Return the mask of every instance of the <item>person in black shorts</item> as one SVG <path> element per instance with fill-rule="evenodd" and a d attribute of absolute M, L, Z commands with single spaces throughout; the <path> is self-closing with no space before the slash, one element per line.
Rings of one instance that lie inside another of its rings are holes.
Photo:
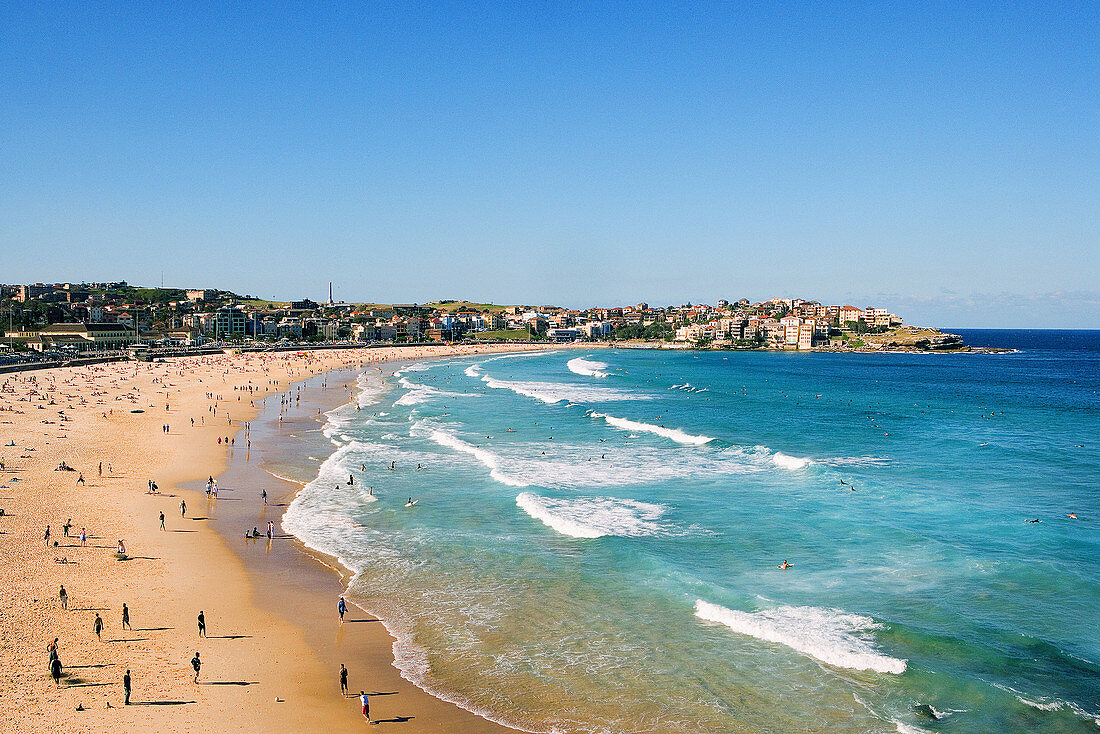
<path fill-rule="evenodd" d="M 347 695 L 348 683 L 348 672 L 344 664 L 341 664 L 339 676 L 340 680 L 341 693 L 345 696 Z"/>
<path fill-rule="evenodd" d="M 201 609 L 197 618 L 198 632 L 200 637 L 206 637 L 206 623 L 204 613 Z"/>

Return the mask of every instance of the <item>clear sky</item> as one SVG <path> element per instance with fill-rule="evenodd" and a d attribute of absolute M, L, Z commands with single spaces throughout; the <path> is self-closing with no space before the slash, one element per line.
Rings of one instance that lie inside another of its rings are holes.
<path fill-rule="evenodd" d="M 1074 3 L 520 3 L 260 3 L 256 4 L 0 2 L 0 282 L 107 280 L 226 289 L 274 298 L 323 297 L 331 279 L 337 299 L 410 302 L 445 298 L 583 306 L 642 301 L 657 304 L 787 296 L 890 307 L 911 322 L 950 326 L 1100 327 L 1100 3 Z"/>

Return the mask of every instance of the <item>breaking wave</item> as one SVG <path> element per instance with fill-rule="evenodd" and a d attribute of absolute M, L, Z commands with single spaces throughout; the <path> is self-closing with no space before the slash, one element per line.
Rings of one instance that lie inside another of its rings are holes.
<path fill-rule="evenodd" d="M 876 650 L 871 632 L 883 627 L 871 618 L 839 611 L 807 606 L 802 607 L 786 606 L 751 613 L 735 610 L 698 600 L 695 605 L 695 615 L 701 619 L 722 624 L 737 633 L 784 645 L 800 653 L 832 666 L 857 670 L 871 670 L 883 673 L 900 674 L 906 670 L 906 660 L 886 656 Z"/>
<path fill-rule="evenodd" d="M 610 498 L 553 499 L 525 492 L 517 496 L 515 503 L 529 515 L 561 534 L 577 538 L 591 539 L 605 536 L 638 537 L 667 533 L 669 529 L 658 521 L 665 511 L 664 506 L 631 500 Z"/>
<path fill-rule="evenodd" d="M 609 425 L 623 430 L 637 432 L 646 432 L 661 436 L 682 444 L 699 446 L 714 441 L 712 437 L 691 434 L 679 429 L 662 427 L 663 426 L 625 419 L 596 412 L 590 412 L 589 415 L 594 418 L 603 418 Z"/>
<path fill-rule="evenodd" d="M 602 362 L 586 360 L 580 357 L 567 361 L 567 368 L 575 374 L 599 378 L 604 378 L 608 376 L 607 370 L 608 364 Z"/>

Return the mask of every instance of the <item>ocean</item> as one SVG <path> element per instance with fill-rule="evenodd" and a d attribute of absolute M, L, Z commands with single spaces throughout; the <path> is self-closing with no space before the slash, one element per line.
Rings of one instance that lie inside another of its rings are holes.
<path fill-rule="evenodd" d="M 363 372 L 355 402 L 327 413 L 323 434 L 329 447 L 296 469 L 309 481 L 284 515 L 283 528 L 354 571 L 346 593 L 382 619 L 395 638 L 395 658 L 403 675 L 431 693 L 507 725 L 533 732 L 1096 732 L 1100 716 L 1100 332 L 961 331 L 969 343 L 1015 348 L 1008 354 L 841 354 L 593 349 L 433 360 Z"/>

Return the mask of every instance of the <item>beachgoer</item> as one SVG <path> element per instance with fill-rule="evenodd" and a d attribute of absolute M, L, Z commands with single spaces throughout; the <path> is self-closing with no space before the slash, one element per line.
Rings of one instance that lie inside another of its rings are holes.
<path fill-rule="evenodd" d="M 191 664 L 195 672 L 194 681 L 196 684 L 198 681 L 198 677 L 200 672 L 201 664 L 199 653 L 196 651 L 194 656 L 191 661 Z"/>
<path fill-rule="evenodd" d="M 121 538 L 117 544 L 117 552 L 119 556 L 126 556 L 126 548 L 123 540 Z"/>
<path fill-rule="evenodd" d="M 778 568 L 784 570 L 788 569 L 793 566 L 786 561 L 788 560 L 784 560 L 783 564 L 778 566 Z"/>
<path fill-rule="evenodd" d="M 337 607 L 341 623 L 347 610 L 347 606 L 344 598 L 340 597 Z"/>
<path fill-rule="evenodd" d="M 204 613 L 201 609 L 197 617 L 198 631 L 200 637 L 206 637 L 206 623 Z"/>
<path fill-rule="evenodd" d="M 101 634 L 103 626 L 103 622 L 99 614 L 97 612 L 93 624 L 93 628 L 97 638 L 101 639 Z"/>
<path fill-rule="evenodd" d="M 48 524 L 45 529 L 44 539 L 47 546 L 49 546 L 50 540 L 50 527 Z"/>
<path fill-rule="evenodd" d="M 63 530 L 65 537 L 69 537 L 71 526 L 72 528 L 71 517 L 63 525 Z"/>
<path fill-rule="evenodd" d="M 125 698 L 125 705 L 130 705 L 131 687 L 131 674 L 129 669 L 127 669 L 123 678 L 123 683 Z"/>
<path fill-rule="evenodd" d="M 163 532 L 165 529 L 165 516 L 162 510 L 159 514 L 160 526 L 160 528 Z"/>
<path fill-rule="evenodd" d="M 87 540 L 87 536 L 85 528 L 82 527 L 80 535 L 80 542 L 81 546 L 86 546 Z"/>
<path fill-rule="evenodd" d="M 268 505 L 268 496 L 266 490 L 267 489 L 263 489 L 261 495 L 264 505 Z"/>
<path fill-rule="evenodd" d="M 68 594 L 64 586 L 61 585 L 59 593 L 60 602 L 63 610 L 68 608 Z"/>
<path fill-rule="evenodd" d="M 341 691 L 342 695 L 347 696 L 347 687 L 348 672 L 346 668 L 342 662 L 339 675 Z"/>
<path fill-rule="evenodd" d="M 181 500 L 180 507 L 181 513 L 181 517 L 185 517 L 186 515 L 186 504 L 185 500 Z"/>
<path fill-rule="evenodd" d="M 132 627 L 130 623 L 129 612 L 127 604 L 124 603 L 122 606 L 122 628 L 125 629 L 129 628 L 132 632 Z"/>
<path fill-rule="evenodd" d="M 360 696 L 360 700 L 362 707 L 362 715 L 367 719 L 368 723 L 374 723 L 370 721 L 369 710 L 369 700 L 367 694 L 361 690 Z"/>
<path fill-rule="evenodd" d="M 79 473 L 77 484 L 81 485 L 85 485 L 85 480 L 82 474 L 83 473 Z"/>
<path fill-rule="evenodd" d="M 50 663 L 50 673 L 55 682 L 55 685 L 59 687 L 60 679 L 62 672 L 62 666 L 58 657 L 53 657 Z"/>

